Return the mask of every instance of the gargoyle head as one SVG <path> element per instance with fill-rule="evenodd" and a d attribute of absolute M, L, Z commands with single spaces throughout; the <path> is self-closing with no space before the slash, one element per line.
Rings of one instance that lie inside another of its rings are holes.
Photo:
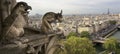
<path fill-rule="evenodd" d="M 25 2 L 18 2 L 15 7 L 17 9 L 19 9 L 19 11 L 24 12 L 28 12 L 29 9 L 32 10 L 32 7 L 30 6 Z"/>
<path fill-rule="evenodd" d="M 62 22 L 63 20 L 62 11 L 62 9 L 60 13 L 57 13 L 56 17 L 59 22 Z"/>

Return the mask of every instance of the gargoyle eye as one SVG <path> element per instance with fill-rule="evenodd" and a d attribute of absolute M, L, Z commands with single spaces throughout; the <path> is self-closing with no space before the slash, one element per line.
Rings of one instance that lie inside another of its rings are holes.
<path fill-rule="evenodd" d="M 19 5 L 22 7 L 23 7 L 23 5 Z"/>

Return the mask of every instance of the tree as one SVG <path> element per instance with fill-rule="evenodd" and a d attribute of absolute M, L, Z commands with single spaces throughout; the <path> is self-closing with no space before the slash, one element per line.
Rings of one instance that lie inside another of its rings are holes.
<path fill-rule="evenodd" d="M 67 54 L 96 54 L 95 48 L 93 46 L 92 41 L 91 41 L 87 38 L 83 38 L 72 36 L 68 38 L 64 43 L 65 48 L 67 52 Z"/>
<path fill-rule="evenodd" d="M 54 53 L 55 54 L 66 54 L 66 49 L 62 48 L 59 47 L 59 49 L 58 47 Z"/>
<path fill-rule="evenodd" d="M 116 25 L 117 22 L 115 20 L 111 20 L 109 21 L 110 25 Z"/>
<path fill-rule="evenodd" d="M 82 37 L 84 37 L 89 38 L 90 36 L 89 32 L 87 31 L 82 31 L 80 35 Z"/>
<path fill-rule="evenodd" d="M 119 51 L 118 47 L 119 49 L 118 45 L 119 47 L 117 40 L 117 39 L 111 37 L 111 38 L 106 39 L 103 45 L 103 46 L 106 50 L 107 53 L 114 52 L 118 53 L 117 52 L 118 49 Z"/>
<path fill-rule="evenodd" d="M 66 37 L 68 38 L 72 36 L 76 36 L 78 35 L 74 32 L 70 32 L 68 36 Z"/>

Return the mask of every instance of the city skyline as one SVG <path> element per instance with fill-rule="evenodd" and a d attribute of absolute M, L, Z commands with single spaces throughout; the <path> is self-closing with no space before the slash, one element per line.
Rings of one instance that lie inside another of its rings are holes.
<path fill-rule="evenodd" d="M 31 11 L 30 12 L 31 16 L 33 14 L 39 13 L 37 14 L 45 14 L 47 12 L 51 12 L 49 11 L 56 12 L 60 12 L 61 8 L 63 10 L 63 14 L 98 14 L 107 13 L 108 8 L 110 11 L 110 13 L 120 13 L 120 9 L 119 4 L 120 6 L 120 0 L 91 0 L 93 1 L 87 0 L 34 0 L 36 1 L 30 0 L 17 0 L 17 2 L 22 1 L 27 2 L 31 7 L 32 5 L 33 10 Z"/>

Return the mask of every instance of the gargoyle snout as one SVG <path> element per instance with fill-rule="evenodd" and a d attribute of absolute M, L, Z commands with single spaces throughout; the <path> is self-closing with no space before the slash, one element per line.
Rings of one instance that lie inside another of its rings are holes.
<path fill-rule="evenodd" d="M 32 10 L 32 8 L 33 7 L 29 6 L 26 8 Z"/>

